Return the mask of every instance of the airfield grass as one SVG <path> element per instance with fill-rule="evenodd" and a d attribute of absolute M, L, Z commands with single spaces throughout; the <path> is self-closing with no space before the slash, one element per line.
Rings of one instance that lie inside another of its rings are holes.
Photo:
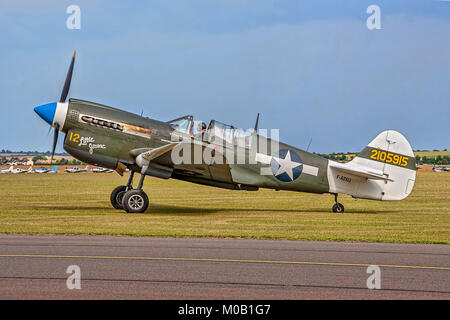
<path fill-rule="evenodd" d="M 315 240 L 387 242 L 424 243 L 437 243 L 450 244 L 450 173 L 424 172 L 419 171 L 413 193 L 407 199 L 397 202 L 384 202 L 354 199 L 348 196 L 339 195 L 339 200 L 347 208 L 344 214 L 331 213 L 334 197 L 328 194 L 319 195 L 262 189 L 256 192 L 223 190 L 174 180 L 163 180 L 147 177 L 144 189 L 150 197 L 150 207 L 145 214 L 129 214 L 112 208 L 109 201 L 110 192 L 115 186 L 125 184 L 127 179 L 116 174 L 94 174 L 90 173 L 72 174 L 0 174 L 1 205 L 0 210 L 0 234 L 84 234 L 107 235 L 215 237 L 265 238 Z"/>

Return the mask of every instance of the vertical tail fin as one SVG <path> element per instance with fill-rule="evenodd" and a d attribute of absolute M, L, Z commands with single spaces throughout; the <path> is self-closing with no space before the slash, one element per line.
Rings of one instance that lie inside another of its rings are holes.
<path fill-rule="evenodd" d="M 57 173 L 57 165 L 55 165 L 52 169 L 51 171 Z"/>
<path fill-rule="evenodd" d="M 380 200 L 400 200 L 406 198 L 412 191 L 415 182 L 416 172 L 416 163 L 413 151 L 409 143 L 403 135 L 396 131 L 392 130 L 386 130 L 378 135 L 375 139 L 371 141 L 365 149 L 356 157 L 350 162 L 353 165 L 380 172 L 390 180 L 381 182 L 381 196 Z"/>

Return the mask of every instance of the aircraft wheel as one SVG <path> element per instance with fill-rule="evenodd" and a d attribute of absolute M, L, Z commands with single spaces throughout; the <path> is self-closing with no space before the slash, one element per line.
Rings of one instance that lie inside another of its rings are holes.
<path fill-rule="evenodd" d="M 123 197 L 125 194 L 127 186 L 117 186 L 112 192 L 110 196 L 110 200 L 112 205 L 115 209 L 123 209 L 122 202 Z"/>
<path fill-rule="evenodd" d="M 149 201 L 148 197 L 144 191 L 137 189 L 133 189 L 135 190 L 131 190 L 127 191 L 123 197 L 122 202 L 123 209 L 128 213 L 142 213 L 146 211 L 149 205 Z"/>
<path fill-rule="evenodd" d="M 341 203 L 337 203 L 333 205 L 332 210 L 333 212 L 338 213 L 343 213 L 344 211 L 344 207 Z"/>

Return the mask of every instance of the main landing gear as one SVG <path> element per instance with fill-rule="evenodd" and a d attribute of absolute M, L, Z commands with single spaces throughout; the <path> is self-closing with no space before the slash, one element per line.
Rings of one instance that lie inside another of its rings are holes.
<path fill-rule="evenodd" d="M 139 183 L 137 189 L 132 188 L 133 177 L 135 172 L 131 170 L 130 176 L 128 182 L 126 186 L 119 186 L 115 188 L 112 192 L 110 197 L 111 203 L 115 209 L 124 209 L 128 213 L 142 213 L 146 211 L 149 205 L 149 200 L 147 195 L 142 189 L 143 184 L 145 175 L 141 175 Z"/>
<path fill-rule="evenodd" d="M 339 204 L 337 200 L 338 194 L 334 194 L 335 198 L 335 203 L 332 208 L 332 211 L 335 213 L 343 213 L 344 211 L 344 207 L 340 202 Z"/>

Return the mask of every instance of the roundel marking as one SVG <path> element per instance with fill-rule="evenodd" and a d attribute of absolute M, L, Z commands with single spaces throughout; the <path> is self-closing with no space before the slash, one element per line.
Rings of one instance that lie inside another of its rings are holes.
<path fill-rule="evenodd" d="M 271 163 L 270 163 L 273 174 L 277 179 L 283 182 L 290 182 L 295 180 L 301 175 L 303 168 L 303 163 L 299 155 L 295 152 L 291 150 L 287 149 L 280 149 L 279 152 L 272 156 Z"/>

